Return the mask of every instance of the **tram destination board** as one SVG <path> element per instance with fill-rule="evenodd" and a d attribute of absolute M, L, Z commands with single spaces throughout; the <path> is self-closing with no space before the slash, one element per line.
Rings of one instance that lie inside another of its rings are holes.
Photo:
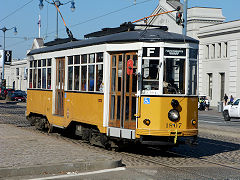
<path fill-rule="evenodd" d="M 164 48 L 164 55 L 167 56 L 186 56 L 186 49 L 184 48 L 171 48 L 168 47 Z"/>

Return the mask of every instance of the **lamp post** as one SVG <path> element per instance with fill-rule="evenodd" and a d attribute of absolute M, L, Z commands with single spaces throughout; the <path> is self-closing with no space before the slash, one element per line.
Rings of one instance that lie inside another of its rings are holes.
<path fill-rule="evenodd" d="M 14 33 L 16 36 L 17 32 L 17 28 L 15 27 L 9 28 L 9 29 L 5 27 L 4 27 L 0 29 L 4 34 L 4 38 L 3 49 L 3 55 L 2 70 L 2 82 L 1 80 L 2 84 L 1 82 L 2 85 L 1 86 L 3 85 L 4 77 L 4 72 L 5 58 L 5 35 L 6 31 L 13 29 L 14 29 Z M 4 92 L 3 87 L 1 87 L 1 88 L 1 93 L 3 96 Z"/>
<path fill-rule="evenodd" d="M 183 30 L 182 34 L 186 36 L 187 34 L 187 14 L 188 4 L 188 0 L 184 0 L 184 16 L 183 20 L 184 18 L 184 23 Z"/>
<path fill-rule="evenodd" d="M 69 1 L 65 3 L 62 3 L 58 0 L 51 0 L 54 2 L 50 2 L 46 0 L 45 0 L 46 2 L 55 6 L 55 5 L 59 8 L 60 6 L 65 5 L 69 3 L 71 3 L 71 7 L 70 7 L 72 12 L 76 11 L 75 10 L 75 4 L 74 0 Z M 56 8 L 56 39 L 58 39 L 58 11 Z M 44 4 L 43 3 L 44 0 L 39 0 L 39 6 L 40 10 L 43 9 Z"/>
<path fill-rule="evenodd" d="M 0 30 L 3 31 L 4 35 L 3 51 L 3 55 L 5 55 L 5 32 L 9 30 L 14 29 L 14 33 L 16 36 L 17 32 L 17 28 L 15 27 L 9 28 L 9 29 L 5 27 L 1 28 Z M 4 79 L 4 71 L 5 59 L 3 56 L 2 70 L 2 79 Z"/>

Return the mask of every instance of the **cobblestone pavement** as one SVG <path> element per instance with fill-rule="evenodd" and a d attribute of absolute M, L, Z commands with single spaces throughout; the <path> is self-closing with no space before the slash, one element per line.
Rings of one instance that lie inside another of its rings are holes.
<path fill-rule="evenodd" d="M 224 169 L 220 171 L 227 173 L 219 173 L 218 171 L 214 172 L 215 174 L 209 177 L 219 177 L 216 179 L 225 179 L 232 174 L 233 179 L 240 179 L 240 139 L 222 136 L 221 135 L 201 133 L 199 135 L 199 144 L 195 147 L 191 147 L 184 144 L 166 151 L 161 151 L 157 149 L 145 147 L 133 147 L 124 149 L 120 152 L 107 151 L 107 150 L 87 144 L 77 140 L 68 140 L 57 135 L 53 136 L 42 133 L 29 128 L 29 124 L 24 117 L 25 111 L 25 107 L 16 105 L 8 105 L 0 103 L 0 112 L 1 116 L 0 121 L 0 141 L 5 137 L 4 134 L 7 133 L 3 128 L 9 124 L 17 125 L 23 128 L 17 128 L 14 126 L 11 128 L 15 128 L 15 132 L 12 134 L 12 138 L 15 138 L 15 144 L 21 146 L 21 152 L 24 156 L 24 160 L 19 157 L 19 152 L 15 152 L 14 149 L 8 149 L 7 145 L 4 147 L 0 146 L 1 155 L 0 163 L 2 167 L 11 166 L 20 166 L 26 161 L 30 163 L 43 163 L 44 161 L 48 161 L 52 159 L 57 159 L 62 162 L 69 161 L 74 161 L 79 154 L 86 152 L 90 152 L 93 154 L 106 157 L 113 157 L 122 159 L 123 163 L 129 168 L 133 168 L 140 172 L 144 169 L 155 169 L 160 167 L 169 168 L 178 168 L 174 170 L 180 172 L 182 168 L 188 169 L 189 168 L 200 168 L 203 174 L 208 172 L 203 168 L 215 169 L 213 168 Z M 24 145 L 24 142 L 21 142 L 21 134 L 25 131 L 31 131 L 31 135 L 28 140 L 28 141 L 34 149 L 37 155 L 33 156 L 27 157 L 28 151 L 28 147 Z M 40 144 L 35 140 L 37 136 L 45 140 Z M 54 146 L 44 147 L 44 142 L 49 142 Z M 61 156 L 63 151 L 70 152 L 65 156 Z M 6 159 L 7 154 L 12 154 L 11 159 Z M 55 152 L 55 155 L 50 157 L 49 152 Z M 81 146 L 81 150 L 77 149 Z M 188 173 L 192 173 L 190 169 Z"/>

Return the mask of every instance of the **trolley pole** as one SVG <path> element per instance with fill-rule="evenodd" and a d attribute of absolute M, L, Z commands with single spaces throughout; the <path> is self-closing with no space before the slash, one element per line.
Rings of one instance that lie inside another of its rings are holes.
<path fill-rule="evenodd" d="M 187 14 L 188 4 L 188 0 L 184 0 L 184 18 L 183 27 L 182 34 L 186 36 L 187 34 Z"/>

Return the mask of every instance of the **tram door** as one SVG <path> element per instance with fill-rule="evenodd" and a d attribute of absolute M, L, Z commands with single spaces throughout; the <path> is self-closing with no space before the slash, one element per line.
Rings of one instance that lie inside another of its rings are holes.
<path fill-rule="evenodd" d="M 135 94 L 137 93 L 137 56 L 136 52 L 127 53 L 111 54 L 111 68 L 110 83 L 111 81 L 110 90 L 110 115 L 109 126 L 114 127 L 130 129 L 136 129 L 136 119 L 134 115 L 136 114 L 136 98 Z"/>
<path fill-rule="evenodd" d="M 64 86 L 65 68 L 65 58 L 56 58 L 56 87 L 55 108 L 55 114 L 58 115 L 63 116 L 64 114 Z"/>

